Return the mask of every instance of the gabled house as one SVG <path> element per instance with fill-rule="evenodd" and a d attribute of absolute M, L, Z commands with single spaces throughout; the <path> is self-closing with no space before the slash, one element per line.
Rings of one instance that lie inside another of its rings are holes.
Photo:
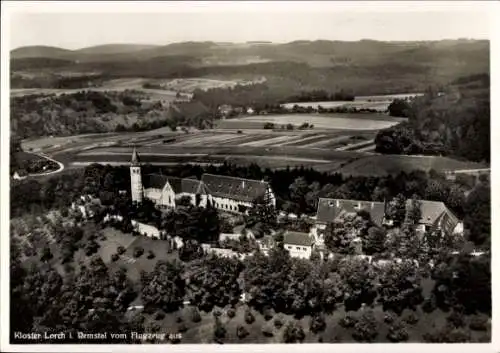
<path fill-rule="evenodd" d="M 284 239 L 283 241 L 284 247 L 289 253 L 291 257 L 295 257 L 300 258 L 309 259 L 311 256 L 314 243 L 314 239 L 307 233 L 296 232 L 292 231 L 289 231 L 284 234 Z"/>
<path fill-rule="evenodd" d="M 316 244 L 320 246 L 324 244 L 324 231 L 329 223 L 335 222 L 342 215 L 364 211 L 368 213 L 373 223 L 379 227 L 384 226 L 391 225 L 391 221 L 386 218 L 386 204 L 383 202 L 352 200 L 336 199 L 320 198 L 318 204 L 317 213 L 315 223 L 309 233 L 314 237 Z M 446 206 L 443 202 L 419 200 L 421 211 L 421 219 L 416 228 L 417 232 L 422 233 L 432 229 L 438 229 L 449 235 L 463 233 L 463 224 Z M 407 200 L 406 207 L 408 211 L 411 206 L 412 200 Z"/>
<path fill-rule="evenodd" d="M 260 198 L 267 204 L 273 207 L 276 205 L 276 198 L 268 182 L 234 177 L 209 174 L 202 174 L 201 181 L 206 187 L 206 189 L 211 198 L 213 207 L 223 211 L 238 213 L 245 213 L 247 209 L 253 207 L 256 200 Z"/>
<path fill-rule="evenodd" d="M 422 200 L 419 200 L 421 213 L 421 218 L 416 228 L 417 232 L 423 233 L 432 229 L 441 230 L 444 234 L 453 235 L 463 234 L 463 223 L 455 216 L 451 210 L 449 210 L 443 202 Z M 411 206 L 411 200 L 407 200 L 406 206 L 408 210 Z"/>
<path fill-rule="evenodd" d="M 379 226 L 383 225 L 385 213 L 385 206 L 383 202 L 366 201 L 350 200 L 338 199 L 320 198 L 318 202 L 317 212 L 315 222 L 310 231 L 310 234 L 315 240 L 316 245 L 320 246 L 324 246 L 324 232 L 328 224 L 333 222 L 338 219 L 341 215 L 348 213 L 355 213 L 363 210 L 367 212 L 374 223 Z"/>

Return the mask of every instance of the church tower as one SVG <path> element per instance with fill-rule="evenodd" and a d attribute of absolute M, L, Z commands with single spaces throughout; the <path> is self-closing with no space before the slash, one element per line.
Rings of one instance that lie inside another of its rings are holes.
<path fill-rule="evenodd" d="M 139 157 L 134 146 L 132 157 L 130 169 L 131 183 L 131 192 L 132 202 L 141 203 L 143 198 L 143 190 L 142 179 L 141 168 L 140 164 Z"/>

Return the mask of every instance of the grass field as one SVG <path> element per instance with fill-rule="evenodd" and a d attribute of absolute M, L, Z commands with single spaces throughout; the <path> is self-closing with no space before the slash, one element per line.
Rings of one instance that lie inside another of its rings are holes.
<path fill-rule="evenodd" d="M 338 171 L 343 174 L 350 175 L 369 175 L 378 176 L 398 173 L 402 171 L 408 172 L 414 170 L 421 170 L 428 171 L 432 169 L 439 171 L 481 168 L 485 166 L 481 164 L 472 162 L 463 162 L 451 158 L 435 156 L 427 156 L 423 157 L 417 156 L 393 155 L 374 155 L 367 157 L 361 158 L 346 165 Z"/>
<path fill-rule="evenodd" d="M 284 125 L 291 124 L 298 127 L 304 123 L 314 124 L 314 128 L 351 130 L 377 130 L 389 127 L 403 121 L 404 119 L 397 120 L 384 115 L 374 114 L 283 114 L 278 115 L 266 115 L 252 116 L 240 118 L 229 119 L 221 121 L 218 126 L 220 128 L 258 128 L 258 124 L 262 128 L 265 123 L 272 123 L 279 126 Z"/>
<path fill-rule="evenodd" d="M 106 240 L 97 242 L 101 245 L 98 253 L 106 264 L 110 265 L 112 269 L 116 269 L 123 267 L 127 269 L 127 274 L 130 279 L 135 282 L 140 281 L 140 272 L 145 271 L 149 272 L 153 270 L 157 261 L 162 260 L 166 260 L 170 261 L 177 258 L 176 252 L 168 253 L 168 243 L 165 241 L 158 240 L 142 236 L 134 236 L 130 234 L 126 234 L 113 228 L 108 227 L 103 230 Z M 118 246 L 123 246 L 126 250 L 115 263 L 111 260 L 111 256 L 116 253 Z M 133 254 L 135 247 L 142 247 L 144 250 L 144 254 L 138 258 L 134 258 Z M 150 250 L 155 254 L 154 258 L 148 260 L 147 256 Z"/>

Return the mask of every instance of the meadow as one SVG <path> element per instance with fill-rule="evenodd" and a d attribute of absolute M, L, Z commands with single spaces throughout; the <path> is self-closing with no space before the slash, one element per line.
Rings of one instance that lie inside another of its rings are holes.
<path fill-rule="evenodd" d="M 395 125 L 405 119 L 396 120 L 386 116 L 377 114 L 300 114 L 282 114 L 278 115 L 264 115 L 244 117 L 225 120 L 221 124 L 227 128 L 231 125 L 231 128 L 238 128 L 235 124 L 251 122 L 253 126 L 257 126 L 257 122 L 261 127 L 266 123 L 272 123 L 278 126 L 290 124 L 295 126 L 299 126 L 305 123 L 313 124 L 315 128 L 351 130 L 380 130 Z M 252 128 L 242 124 L 240 128 Z"/>

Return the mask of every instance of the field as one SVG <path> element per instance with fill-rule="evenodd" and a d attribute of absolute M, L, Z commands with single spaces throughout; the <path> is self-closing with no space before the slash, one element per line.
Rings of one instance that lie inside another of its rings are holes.
<path fill-rule="evenodd" d="M 295 126 L 299 126 L 305 123 L 313 124 L 315 128 L 326 129 L 351 130 L 380 130 L 394 125 L 405 120 L 403 119 L 396 119 L 380 114 L 287 114 L 281 114 L 279 115 L 263 115 L 238 118 L 224 120 L 219 123 L 218 128 L 261 128 L 266 123 L 272 123 L 278 126 L 290 124 Z"/>
<path fill-rule="evenodd" d="M 162 241 L 142 236 L 135 236 L 121 232 L 112 228 L 106 228 L 102 231 L 106 238 L 105 240 L 98 240 L 100 247 L 98 253 L 106 264 L 110 265 L 112 269 L 117 269 L 124 266 L 127 270 L 127 274 L 130 279 L 135 282 L 140 281 L 140 272 L 145 271 L 149 272 L 153 270 L 155 265 L 158 260 L 166 260 L 170 261 L 178 257 L 175 253 L 168 253 L 168 242 Z M 126 250 L 115 263 L 111 260 L 111 256 L 116 253 L 118 246 L 123 246 Z M 142 247 L 144 250 L 144 254 L 138 258 L 134 258 L 133 253 L 135 247 Z M 150 250 L 155 254 L 154 258 L 148 260 L 147 255 Z"/>

